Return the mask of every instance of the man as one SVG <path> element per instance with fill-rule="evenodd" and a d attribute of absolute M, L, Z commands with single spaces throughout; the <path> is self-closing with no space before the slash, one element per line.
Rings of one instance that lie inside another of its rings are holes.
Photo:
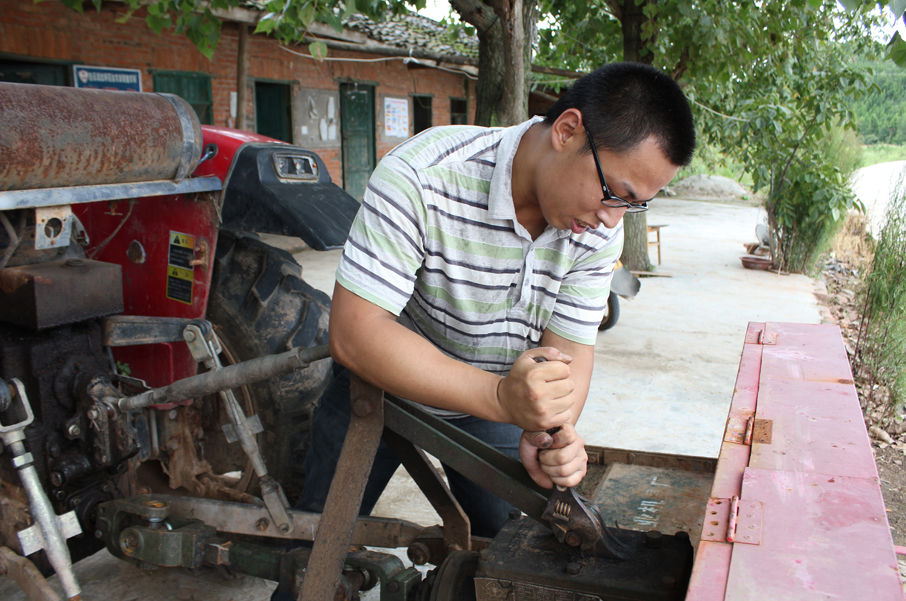
<path fill-rule="evenodd" d="M 575 428 L 589 389 L 596 335 L 623 240 L 622 217 L 627 210 L 638 211 L 690 161 L 696 140 L 688 102 L 672 79 L 653 68 L 635 63 L 610 64 L 577 81 L 546 115 L 506 129 L 457 126 L 433 128 L 400 145 L 383 158 L 370 181 L 339 266 L 330 317 L 330 346 L 336 373 L 315 416 L 302 509 L 321 512 L 349 422 L 349 370 L 388 392 L 424 405 L 457 426 L 522 461 L 532 478 L 544 487 L 577 485 L 587 472 L 584 441 Z M 507 518 L 510 506 L 448 468 L 450 487 L 469 516 L 475 535 L 494 536 Z M 382 442 L 365 494 L 361 513 L 369 514 L 399 462 Z M 552 437 L 542 431 L 558 426 L 562 429 Z"/>

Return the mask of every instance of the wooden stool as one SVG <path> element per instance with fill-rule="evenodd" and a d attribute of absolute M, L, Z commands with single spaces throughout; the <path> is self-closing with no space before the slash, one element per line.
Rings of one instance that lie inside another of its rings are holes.
<path fill-rule="evenodd" d="M 657 247 L 657 264 L 660 265 L 661 263 L 661 244 L 660 229 L 664 227 L 668 227 L 667 223 L 662 225 L 647 225 L 647 233 L 649 234 L 653 232 L 656 234 L 655 240 L 648 239 L 648 247 L 655 246 Z"/>

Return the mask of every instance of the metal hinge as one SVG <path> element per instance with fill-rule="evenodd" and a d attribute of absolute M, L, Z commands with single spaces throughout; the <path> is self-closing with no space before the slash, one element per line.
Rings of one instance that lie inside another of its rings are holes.
<path fill-rule="evenodd" d="M 724 441 L 751 446 L 753 442 L 761 444 L 771 444 L 772 440 L 772 433 L 773 425 L 772 420 L 758 419 L 751 415 L 747 416 L 743 415 L 734 415 L 730 414 L 725 431 Z"/>
<path fill-rule="evenodd" d="M 758 330 L 749 330 L 747 333 L 745 342 L 748 344 L 769 345 L 777 345 L 778 332 L 768 332 L 766 326 Z"/>
<path fill-rule="evenodd" d="M 723 498 L 710 498 L 707 505 L 706 518 L 703 525 L 702 536 L 702 541 L 724 542 L 759 545 L 761 541 L 763 514 L 763 507 L 762 502 L 742 500 L 737 495 L 729 499 Z"/>

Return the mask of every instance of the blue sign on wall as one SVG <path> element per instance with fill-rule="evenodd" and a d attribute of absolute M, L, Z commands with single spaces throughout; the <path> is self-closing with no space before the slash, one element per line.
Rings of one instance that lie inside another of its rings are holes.
<path fill-rule="evenodd" d="M 75 87 L 83 88 L 142 92 L 141 81 L 141 71 L 134 69 L 128 69 L 74 65 L 73 70 Z"/>

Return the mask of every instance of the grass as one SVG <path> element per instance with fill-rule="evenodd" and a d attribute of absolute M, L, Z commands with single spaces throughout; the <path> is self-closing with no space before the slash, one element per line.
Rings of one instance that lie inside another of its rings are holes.
<path fill-rule="evenodd" d="M 906 146 L 902 146 L 887 144 L 873 144 L 875 145 L 862 146 L 862 155 L 859 167 L 864 167 L 877 164 L 901 160 L 906 160 Z"/>
<path fill-rule="evenodd" d="M 868 375 L 870 389 L 884 395 L 880 400 L 888 416 L 906 405 L 906 184 L 901 180 L 892 193 L 882 229 L 875 245 L 871 269 L 865 280 L 861 296 L 863 307 L 859 339 L 856 351 L 857 366 Z"/>

